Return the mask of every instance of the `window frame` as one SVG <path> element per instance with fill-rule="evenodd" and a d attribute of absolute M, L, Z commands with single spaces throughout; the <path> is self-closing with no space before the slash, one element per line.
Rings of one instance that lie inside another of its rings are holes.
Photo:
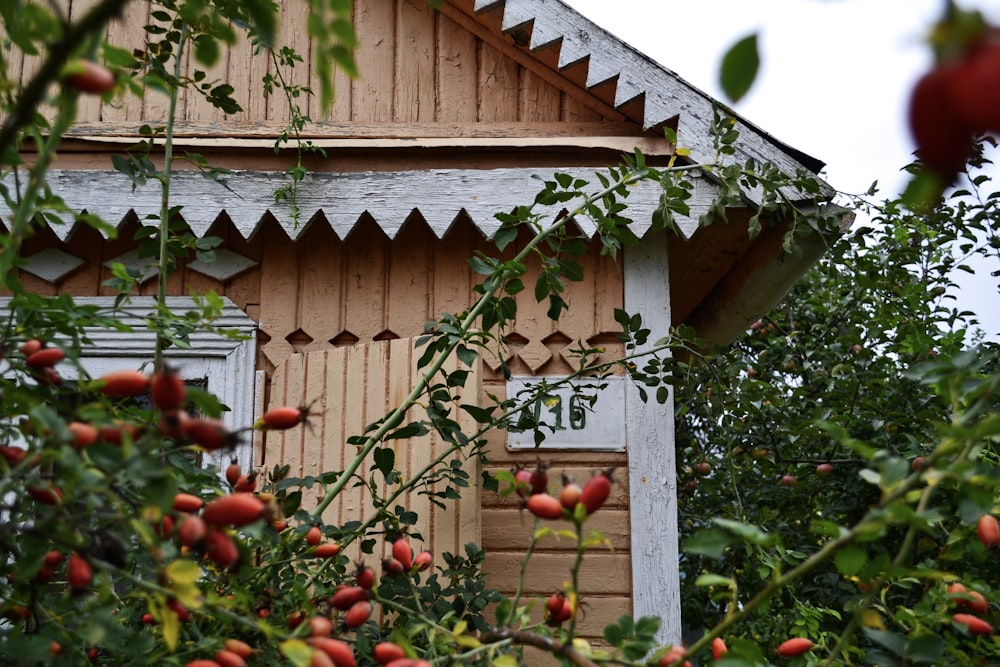
<path fill-rule="evenodd" d="M 190 348 L 169 347 L 164 352 L 165 361 L 176 369 L 184 380 L 205 380 L 208 388 L 229 410 L 223 413 L 222 420 L 230 429 L 244 428 L 252 424 L 255 417 L 255 391 L 256 323 L 229 299 L 223 297 L 222 315 L 211 323 L 214 330 L 202 329 L 189 334 Z M 75 297 L 74 302 L 80 305 L 96 306 L 131 327 L 132 332 L 96 327 L 85 327 L 84 332 L 90 342 L 81 347 L 79 365 L 93 378 L 118 369 L 151 369 L 155 347 L 155 333 L 147 327 L 146 319 L 156 308 L 156 299 L 152 297 L 132 297 L 115 310 L 115 297 Z M 202 456 L 202 466 L 216 465 L 222 473 L 234 457 L 244 470 L 251 470 L 255 464 L 254 437 L 250 434 L 232 450 L 205 452 Z M 192 297 L 168 297 L 166 305 L 171 311 L 181 313 L 198 307 Z M 75 374 L 75 369 L 68 366 L 59 370 L 70 380 Z M 217 330 L 234 331 L 239 336 L 231 339 Z M 9 298 L 0 301 L 0 308 L 6 308 Z"/>

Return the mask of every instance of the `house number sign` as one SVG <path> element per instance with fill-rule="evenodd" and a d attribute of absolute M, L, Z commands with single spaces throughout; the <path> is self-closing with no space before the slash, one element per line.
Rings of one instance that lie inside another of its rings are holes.
<path fill-rule="evenodd" d="M 546 389 L 545 393 L 537 396 L 526 409 L 524 419 L 514 419 L 515 424 L 507 430 L 507 445 L 509 449 L 532 449 L 536 447 L 535 430 L 530 424 L 531 420 L 543 424 L 538 429 L 546 436 L 539 449 L 575 449 L 609 451 L 625 451 L 625 378 L 616 376 L 601 379 L 581 378 L 573 381 L 574 385 Z M 543 382 L 551 383 L 561 379 L 557 377 L 513 376 L 507 383 L 507 398 L 526 397 Z M 591 397 L 597 399 L 591 404 Z"/>

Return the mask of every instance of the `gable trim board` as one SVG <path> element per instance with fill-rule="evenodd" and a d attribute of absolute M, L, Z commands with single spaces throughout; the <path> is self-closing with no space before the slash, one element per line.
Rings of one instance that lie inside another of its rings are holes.
<path fill-rule="evenodd" d="M 222 212 L 227 212 L 234 226 L 246 240 L 255 235 L 269 213 L 293 241 L 322 217 L 342 240 L 350 233 L 366 211 L 390 238 L 394 238 L 410 214 L 417 209 L 438 238 L 442 238 L 460 213 L 465 212 L 484 236 L 490 238 L 502 226 L 494 214 L 532 203 L 542 185 L 536 175 L 548 179 L 558 171 L 588 181 L 587 191 L 598 191 L 601 186 L 594 173 L 607 173 L 607 169 L 574 167 L 545 169 L 535 167 L 516 169 L 444 169 L 346 173 L 312 172 L 299 184 L 296 196 L 301 215 L 297 225 L 289 201 L 275 202 L 275 192 L 292 182 L 281 172 L 237 171 L 223 177 L 228 189 L 194 171 L 177 171 L 171 179 L 171 198 L 184 204 L 181 214 L 198 238 L 205 235 Z M 114 170 L 66 170 L 51 170 L 47 180 L 73 213 L 86 210 L 113 225 L 122 223 L 131 211 L 141 220 L 148 215 L 159 216 L 161 189 L 152 185 L 133 189 L 128 177 Z M 641 238 L 648 230 L 660 196 L 660 187 L 656 182 L 644 181 L 632 187 L 627 201 L 635 235 Z M 676 216 L 682 235 L 689 237 L 697 230 L 699 216 L 706 211 L 718 192 L 715 185 L 703 178 L 695 178 L 690 217 Z M 79 222 L 51 228 L 61 242 L 69 239 Z M 597 229 L 590 220 L 580 219 L 577 225 L 591 238 Z M 16 181 L 10 175 L 1 182 L 13 193 Z M 547 207 L 552 219 L 561 208 Z M 0 218 L 8 218 L 9 211 L 0 207 Z"/>

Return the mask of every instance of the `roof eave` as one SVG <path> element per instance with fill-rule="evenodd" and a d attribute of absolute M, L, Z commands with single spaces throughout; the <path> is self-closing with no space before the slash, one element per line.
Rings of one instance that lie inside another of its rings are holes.
<path fill-rule="evenodd" d="M 796 252 L 784 254 L 782 246 L 787 225 L 781 225 L 762 232 L 736 265 L 723 277 L 711 292 L 686 319 L 685 323 L 693 327 L 698 335 L 711 346 L 726 346 L 748 329 L 749 324 L 777 306 L 799 280 L 852 224 L 855 214 L 848 209 L 828 203 L 818 211 L 822 217 L 838 219 L 836 228 L 796 239 Z"/>

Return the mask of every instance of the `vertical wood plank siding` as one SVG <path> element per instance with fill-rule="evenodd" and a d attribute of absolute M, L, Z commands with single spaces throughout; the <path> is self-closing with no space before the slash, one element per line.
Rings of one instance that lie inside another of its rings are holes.
<path fill-rule="evenodd" d="M 261 263 L 257 267 L 225 282 L 193 272 L 183 262 L 170 282 L 171 294 L 188 295 L 193 286 L 229 297 L 258 322 L 259 367 L 271 372 L 268 404 L 304 404 L 323 396 L 322 415 L 316 419 L 315 435 L 302 428 L 284 437 L 268 435 L 261 465 L 290 464 L 295 475 L 343 469 L 347 449 L 322 445 L 362 431 L 365 423 L 381 415 L 387 400 L 399 401 L 413 376 L 403 357 L 390 355 L 386 371 L 383 350 L 422 333 L 424 323 L 467 308 L 473 301 L 472 287 L 478 280 L 465 261 L 476 251 L 496 251 L 467 218 L 460 217 L 442 239 L 437 239 L 416 212 L 391 242 L 371 220 L 361 223 L 346 239 L 340 240 L 323 220 L 315 221 L 295 243 L 272 221 L 266 221 L 259 232 L 247 242 L 223 215 L 210 232 L 223 239 L 223 246 Z M 618 267 L 593 244 L 581 261 L 587 279 L 566 285 L 569 310 L 558 324 L 552 323 L 530 295 L 519 299 L 520 316 L 509 333 L 515 342 L 504 355 L 514 374 L 563 374 L 572 368 L 568 349 L 580 340 L 607 348 L 609 356 L 621 351 L 611 311 L 623 303 L 623 279 Z M 601 468 L 617 467 L 616 482 L 609 505 L 593 518 L 593 527 L 605 533 L 612 549 L 593 551 L 593 577 L 586 568 L 581 591 L 589 597 L 588 618 L 581 627 L 585 635 L 601 636 L 595 619 L 617 618 L 631 603 L 627 459 L 624 453 L 506 451 L 503 432 L 488 436 L 489 471 L 534 465 L 540 456 L 552 466 L 550 475 L 554 489 L 564 471 L 582 483 Z M 104 241 L 94 231 L 82 226 L 63 245 L 46 229 L 24 243 L 27 257 L 48 247 L 59 247 L 86 260 L 85 266 L 54 285 L 21 272 L 27 287 L 39 293 L 96 296 L 108 293 L 100 284 L 110 276 L 103 263 L 134 247 L 135 222 L 124 228 L 118 240 Z M 507 592 L 515 591 L 520 560 L 531 535 L 532 518 L 520 509 L 518 500 L 484 492 L 481 501 L 482 545 L 488 552 L 487 568 L 491 584 Z M 572 560 L 570 541 L 543 541 L 526 588 L 529 593 L 547 594 L 566 580 Z M 503 397 L 505 388 L 496 360 L 482 364 L 482 391 Z M 366 509 L 361 496 L 353 491 L 330 520 L 338 523 Z M 369 376 L 337 367 L 330 359 L 369 365 Z M 420 450 L 401 446 L 400 461 Z M 530 286 L 538 272 L 535 265 L 523 279 Z M 341 431 L 331 441 L 331 419 Z M 415 506 L 431 518 L 438 510 Z"/>
<path fill-rule="evenodd" d="M 398 339 L 292 355 L 276 367 L 272 380 L 271 405 L 312 404 L 312 428 L 268 433 L 265 438 L 265 462 L 279 461 L 290 466 L 292 477 L 316 475 L 326 471 L 343 469 L 359 448 L 346 442 L 348 436 L 361 434 L 366 424 L 382 416 L 407 394 L 421 372 L 415 367 L 420 351 L 414 349 L 414 339 Z M 480 541 L 478 487 L 474 486 L 463 492 L 460 500 L 447 503 L 446 509 L 433 505 L 426 496 L 416 492 L 409 493 L 398 503 L 419 514 L 419 520 L 412 530 L 422 536 L 424 543 L 416 546 L 437 552 L 463 553 L 464 543 Z M 448 449 L 448 445 L 433 436 L 391 441 L 395 456 L 395 467 L 406 480 Z M 351 483 L 324 513 L 324 521 L 336 525 L 365 520 L 373 516 L 373 505 L 365 489 Z M 475 397 L 481 390 L 481 374 L 473 368 L 463 392 Z M 463 467 L 474 482 L 480 477 L 477 459 L 464 460 Z M 304 506 L 309 509 L 316 506 L 320 492 L 317 488 L 313 494 L 305 493 Z M 467 430 L 475 427 L 470 418 L 457 413 L 456 418 Z M 358 472 L 367 480 L 370 473 L 366 464 Z M 349 554 L 357 559 L 360 554 L 356 544 Z M 383 494 L 394 490 L 382 483 Z M 444 490 L 439 482 L 431 488 L 435 491 Z M 453 371 L 458 365 L 453 361 L 447 368 Z"/>
<path fill-rule="evenodd" d="M 335 71 L 336 101 L 328 113 L 318 107 L 317 99 L 305 95 L 296 100 L 309 117 L 317 121 L 370 123 L 598 121 L 602 116 L 470 32 L 445 15 L 429 8 L 425 0 L 369 0 L 356 4 L 353 20 L 359 42 L 356 54 L 359 77 L 352 80 L 342 71 Z M 252 123 L 281 122 L 289 120 L 288 106 L 280 89 L 267 99 L 262 95 L 260 80 L 265 73 L 279 74 L 266 54 L 255 54 L 253 45 L 246 39 L 223 49 L 218 62 L 207 70 L 208 80 L 230 83 L 243 110 L 231 119 Z M 166 96 L 151 91 L 143 101 L 130 96 L 103 103 L 95 96 L 82 97 L 77 120 L 83 123 L 163 122 L 167 109 Z M 293 46 L 305 60 L 294 67 L 279 67 L 286 84 L 319 90 L 319 82 L 311 72 L 312 44 L 306 37 L 307 3 L 300 0 L 279 0 L 281 16 L 278 44 Z M 151 22 L 149 2 L 128 2 L 122 16 L 109 24 L 106 34 L 110 42 L 130 50 L 142 47 L 143 26 Z M 179 121 L 201 122 L 216 121 L 210 132 L 227 135 L 226 118 L 199 95 L 181 93 Z M 37 68 L 37 57 L 11 59 L 9 69 L 25 83 Z M 82 14 L 95 0 L 57 0 L 74 16 Z M 188 58 L 188 71 L 194 71 L 194 59 Z"/>
<path fill-rule="evenodd" d="M 385 411 L 385 399 L 397 400 L 413 378 L 407 340 L 422 333 L 424 323 L 469 307 L 476 278 L 465 261 L 477 250 L 496 252 L 466 216 L 460 215 L 443 239 L 436 238 L 416 212 L 392 241 L 367 214 L 345 239 L 339 238 L 323 219 L 315 219 L 295 242 L 269 217 L 248 241 L 233 229 L 224 213 L 209 232 L 223 239 L 222 246 L 259 263 L 254 268 L 223 282 L 180 266 L 169 282 L 170 294 L 213 291 L 229 297 L 259 323 L 257 367 L 269 373 L 267 404 L 302 404 L 322 396 L 314 434 L 304 429 L 286 436 L 268 435 L 262 457 L 265 468 L 287 462 L 295 475 L 342 469 L 349 451 L 342 442 Z M 312 97 L 297 100 L 314 120 L 359 124 L 528 123 L 622 121 L 620 114 L 610 119 L 569 84 L 563 89 L 529 57 L 513 58 L 509 37 L 473 33 L 460 15 L 431 11 L 424 0 L 369 0 L 357 3 L 353 20 L 359 39 L 357 80 L 335 73 L 336 100 L 325 115 Z M 567 285 L 568 314 L 555 326 L 527 290 L 504 357 L 515 374 L 564 374 L 573 368 L 568 350 L 579 341 L 620 352 L 612 311 L 624 302 L 620 269 L 595 246 L 581 259 L 587 280 Z M 585 637 L 599 638 L 601 621 L 631 611 L 630 544 L 626 453 L 507 452 L 502 432 L 489 436 L 490 470 L 534 465 L 541 455 L 550 464 L 553 489 L 564 471 L 583 483 L 599 469 L 617 467 L 616 484 L 608 507 L 595 517 L 592 525 L 606 534 L 613 550 L 596 549 L 585 561 L 582 589 L 590 604 L 579 628 Z M 438 551 L 459 551 L 480 524 L 491 584 L 509 593 L 516 589 L 520 559 L 530 539 L 532 521 L 515 500 L 486 493 L 466 496 L 480 511 L 464 506 L 457 518 L 445 517 L 419 497 L 412 501 Z M 107 262 L 134 248 L 135 219 L 112 241 L 81 225 L 64 244 L 45 228 L 24 244 L 25 256 L 55 246 L 86 261 L 84 266 L 53 284 L 21 272 L 27 288 L 42 294 L 109 295 Z M 288 119 L 287 103 L 279 97 L 264 99 L 259 90 L 260 76 L 276 67 L 243 40 L 225 51 L 209 76 L 233 83 L 243 111 L 232 120 L 272 127 Z M 81 100 L 78 121 L 105 126 L 110 134 L 119 125 L 163 121 L 166 99 L 153 93 L 145 101 L 129 98 L 103 103 L 93 96 Z M 525 589 L 531 594 L 549 594 L 567 580 L 572 559 L 569 541 L 547 540 L 540 545 Z M 280 43 L 294 45 L 307 62 L 281 72 L 289 83 L 319 88 L 310 75 L 311 44 L 305 40 L 306 2 L 282 0 Z M 136 47 L 150 18 L 148 3 L 134 1 L 108 29 L 108 39 L 119 46 Z M 180 121 L 199 122 L 205 133 L 232 137 L 234 128 L 199 96 L 183 96 Z M 371 509 L 359 491 L 352 489 L 330 513 L 334 524 L 362 516 Z M 398 464 L 415 470 L 439 443 L 398 443 Z M 477 378 L 484 392 L 504 396 L 497 358 L 487 358 Z M 9 62 L 24 82 L 37 65 L 30 59 Z M 62 0 L 75 16 L 95 0 Z M 531 286 L 537 266 L 523 280 Z M 483 154 L 480 165 L 488 168 L 491 157 Z M 140 290 L 151 294 L 152 280 Z"/>

